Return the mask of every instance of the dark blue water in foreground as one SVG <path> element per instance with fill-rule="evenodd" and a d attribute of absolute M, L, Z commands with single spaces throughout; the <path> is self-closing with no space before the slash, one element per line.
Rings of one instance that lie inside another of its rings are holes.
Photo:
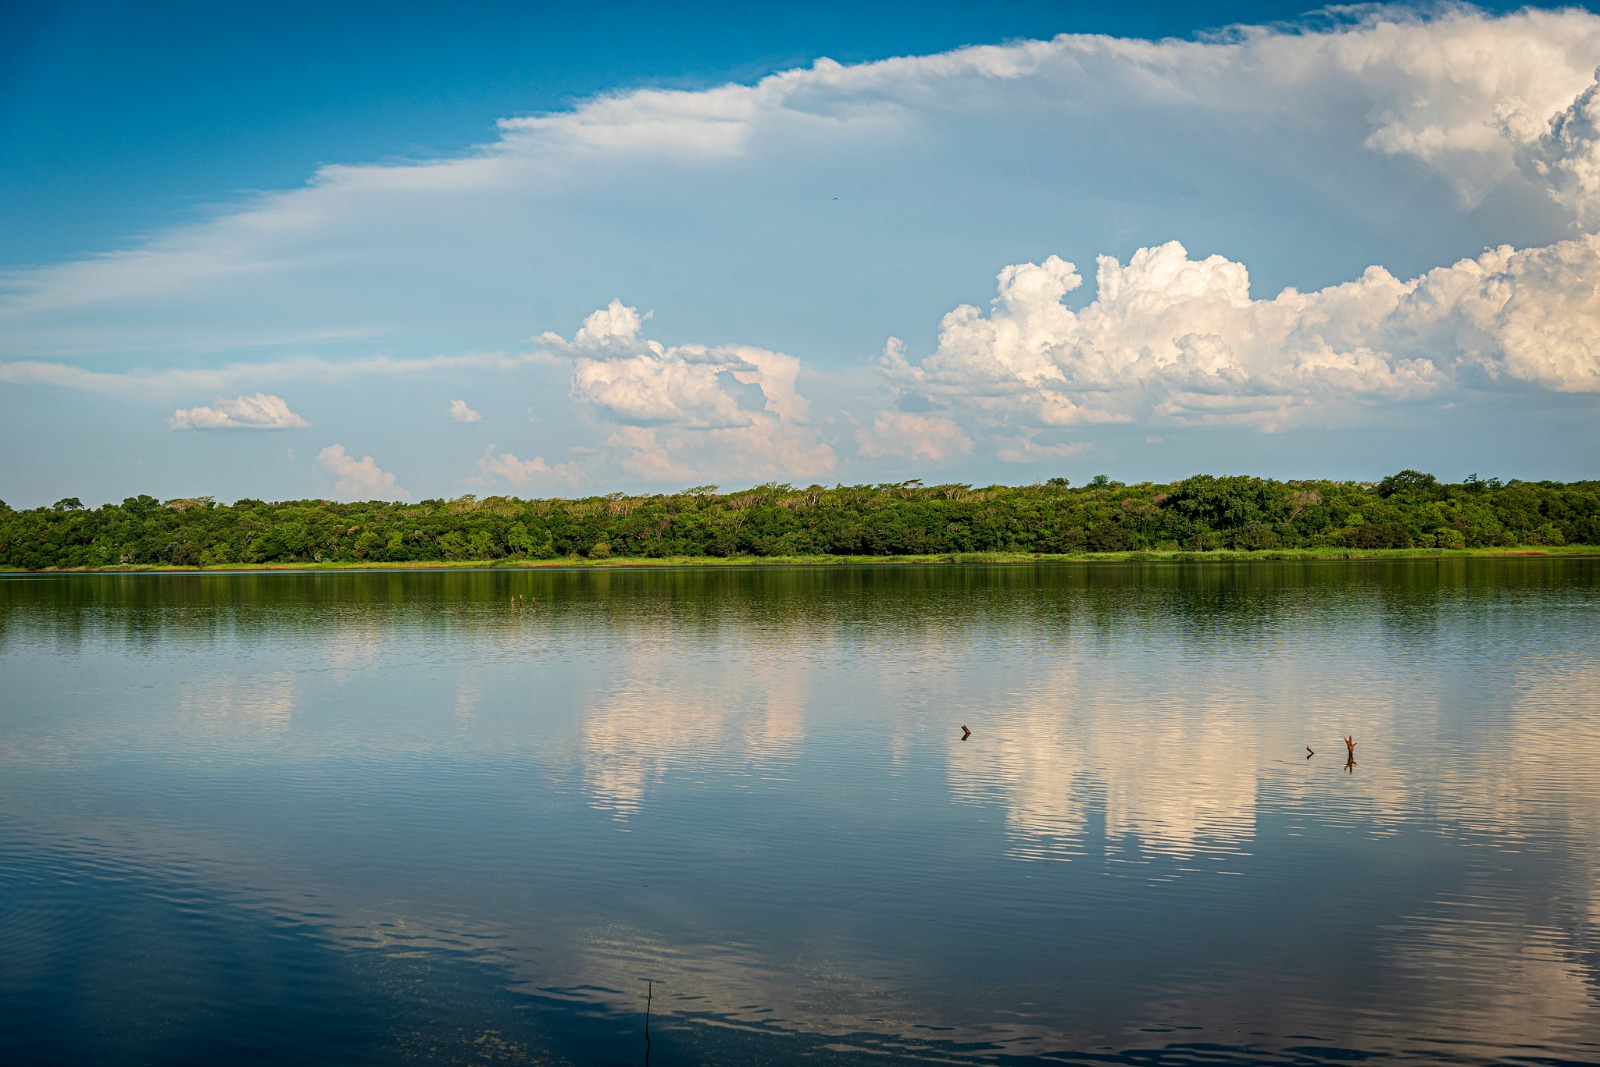
<path fill-rule="evenodd" d="M 33 577 L 0 579 L 0 1064 L 772 1063 L 1547 1063 L 1600 1061 L 1600 559 L 1352 563 Z"/>

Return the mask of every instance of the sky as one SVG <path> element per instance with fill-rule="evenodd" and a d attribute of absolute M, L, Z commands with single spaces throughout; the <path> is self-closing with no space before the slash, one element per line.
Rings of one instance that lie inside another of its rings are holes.
<path fill-rule="evenodd" d="M 1600 14 L 1574 6 L 992 3 L 482 5 L 42 2 L 0 0 L 0 496 L 14 508 L 138 495 L 340 499 L 582 495 L 776 483 L 1026 483 L 1052 477 L 1166 481 L 1201 472 L 1372 480 L 1401 469 L 1533 479 L 1595 478 L 1600 450 Z"/>

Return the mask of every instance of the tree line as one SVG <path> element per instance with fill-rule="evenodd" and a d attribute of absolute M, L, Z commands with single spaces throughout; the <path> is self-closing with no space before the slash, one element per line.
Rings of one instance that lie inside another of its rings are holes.
<path fill-rule="evenodd" d="M 1567 483 L 1469 478 L 1453 485 L 1408 469 L 1373 483 L 1198 475 L 1174 483 L 1125 485 L 1101 475 L 1079 488 L 1060 478 L 1025 486 L 902 483 L 797 487 L 773 482 L 726 494 L 709 484 L 667 494 L 541 499 L 465 496 L 414 503 L 239 500 L 228 506 L 207 497 L 159 500 L 146 494 L 91 508 L 70 497 L 46 507 L 15 511 L 0 501 L 0 567 L 30 569 L 114 566 L 549 560 L 603 558 L 873 556 L 1007 552 L 1066 554 L 1154 549 L 1196 551 L 1296 548 L 1382 548 L 1600 544 L 1600 480 Z"/>

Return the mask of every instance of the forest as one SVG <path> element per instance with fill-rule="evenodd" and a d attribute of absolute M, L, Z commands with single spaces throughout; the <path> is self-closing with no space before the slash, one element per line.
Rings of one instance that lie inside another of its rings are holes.
<path fill-rule="evenodd" d="M 415 503 L 239 500 L 223 505 L 208 497 L 161 500 L 143 495 L 91 508 L 70 497 L 47 507 L 19 510 L 0 502 L 0 567 L 15 570 L 149 566 L 198 567 L 236 565 L 772 557 L 954 555 L 977 553 L 1083 554 L 1158 550 L 1202 553 L 1221 550 L 1430 548 L 1447 550 L 1492 546 L 1600 545 L 1600 480 L 1568 483 L 1469 478 L 1454 484 L 1408 469 L 1373 483 L 1198 475 L 1170 484 L 1123 484 L 1102 475 L 1077 488 L 1061 477 L 1025 486 L 901 483 L 825 487 L 769 483 L 726 494 L 711 484 L 666 494 L 544 499 L 463 496 Z"/>

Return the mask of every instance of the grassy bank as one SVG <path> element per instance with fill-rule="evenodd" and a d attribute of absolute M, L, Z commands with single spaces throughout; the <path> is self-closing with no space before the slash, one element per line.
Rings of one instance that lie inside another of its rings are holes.
<path fill-rule="evenodd" d="M 1162 563 L 1205 564 L 1274 561 L 1370 561 L 1374 560 L 1557 557 L 1600 557 L 1600 546 L 1577 545 L 1569 546 L 1387 549 L 1317 548 L 1260 550 L 1091 552 L 1066 553 L 981 552 L 890 556 L 833 555 L 630 558 L 463 561 L 286 563 L 280 564 L 229 564 L 200 567 L 131 564 L 106 567 L 57 568 L 29 571 L 0 568 L 0 573 L 209 573 L 279 571 L 392 571 L 482 569 L 549 569 L 558 568 L 613 569 L 680 567 L 740 567 L 864 565 L 877 566 L 987 564 L 1096 563 Z"/>

